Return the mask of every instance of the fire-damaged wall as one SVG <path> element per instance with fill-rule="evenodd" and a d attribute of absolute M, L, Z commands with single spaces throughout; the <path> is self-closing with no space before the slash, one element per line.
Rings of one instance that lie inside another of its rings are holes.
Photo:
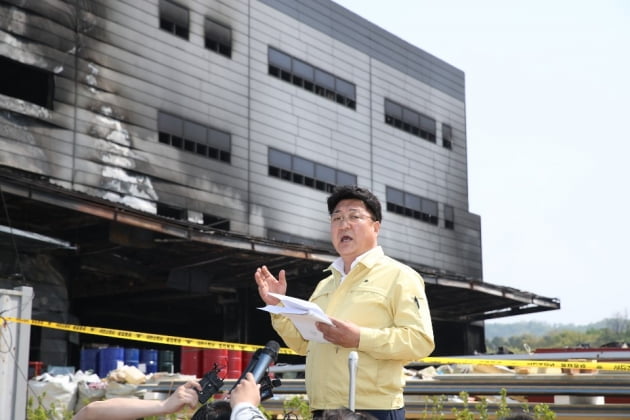
<path fill-rule="evenodd" d="M 115 205 L 220 229 L 246 232 L 245 185 L 237 180 L 247 179 L 246 162 L 238 156 L 239 140 L 231 135 L 231 164 L 160 143 L 158 137 L 158 118 L 160 109 L 198 121 L 207 121 L 208 109 L 215 97 L 191 87 L 184 93 L 171 81 L 185 75 L 176 67 L 188 65 L 173 58 L 168 49 L 175 50 L 170 34 L 159 30 L 158 1 L 137 2 L 132 5 L 111 1 L 10 0 L 0 2 L 0 168 L 9 168 L 25 177 L 108 201 Z M 55 255 L 9 247 L 10 251 L 4 253 L 7 271 L 2 276 L 8 288 L 23 283 L 35 285 L 34 318 L 73 323 L 75 319 L 68 297 L 70 289 L 77 299 L 92 293 L 102 301 L 113 300 L 114 289 L 139 292 L 152 288 L 137 280 L 143 264 L 127 258 L 95 262 L 65 253 Z M 205 311 L 188 310 L 207 322 L 217 331 L 207 331 L 208 327 L 197 327 L 207 338 L 242 340 L 241 318 L 230 317 L 232 328 L 220 325 L 224 313 L 237 313 L 237 291 L 228 287 L 219 296 L 198 304 L 210 307 Z M 66 365 L 72 360 L 67 344 L 78 340 L 63 332 L 36 328 L 32 337 L 31 358 L 55 365 Z M 158 240 L 151 234 L 114 224 L 104 228 L 94 226 L 90 235 L 100 235 L 113 246 L 148 248 L 143 242 Z M 82 314 L 84 322 L 102 323 L 121 328 L 126 325 L 124 312 L 133 305 L 119 302 L 120 321 L 111 319 L 111 314 L 99 319 L 102 310 L 93 305 L 75 303 L 74 310 Z M 89 275 L 93 264 L 121 266 L 109 274 L 112 284 L 104 285 L 105 277 Z M 151 274 L 154 283 L 181 289 L 164 268 L 163 272 Z M 228 122 L 219 116 L 207 125 L 218 131 Z M 20 223 L 25 214 L 7 216 L 8 222 Z M 50 225 L 67 224 L 51 214 Z M 136 328 L 152 328 L 136 319 Z M 175 334 L 177 329 L 166 327 L 162 332 Z M 14 261 L 21 261 L 21 271 L 15 270 Z M 246 114 L 245 106 L 240 112 L 241 124 Z M 246 85 L 242 76 L 234 82 Z M 207 294 L 207 288 L 194 292 Z M 143 21 L 148 15 L 153 21 Z"/>
<path fill-rule="evenodd" d="M 156 157 L 136 143 L 156 143 L 155 123 L 146 121 L 157 117 L 142 104 L 124 92 L 146 88 L 142 82 L 128 73 L 142 73 L 146 68 L 125 72 L 125 59 L 134 59 L 131 53 L 113 46 L 110 38 L 118 36 L 118 31 L 109 31 L 106 26 L 115 25 L 97 14 L 115 14 L 96 1 L 64 1 L 2 2 L 3 30 L 3 105 L 6 130 L 2 139 L 3 151 L 1 164 L 49 177 L 51 182 L 73 189 L 156 214 L 157 194 L 151 177 L 172 170 L 168 161 L 157 162 Z M 55 92 L 45 100 L 28 101 L 36 87 L 45 92 Z M 196 207 L 193 202 L 184 208 Z M 9 95 L 23 100 L 10 99 Z"/>
<path fill-rule="evenodd" d="M 387 253 L 423 273 L 435 322 L 455 322 L 458 333 L 441 341 L 450 354 L 479 350 L 483 340 L 478 322 L 495 310 L 531 311 L 531 298 L 483 284 L 480 217 L 468 211 L 464 72 L 392 35 L 330 1 L 232 0 L 0 0 L 0 182 L 3 208 L 0 217 L 7 268 L 22 257 L 33 270 L 16 280 L 13 269 L 0 273 L 6 280 L 51 284 L 34 292 L 49 296 L 57 304 L 34 308 L 46 319 L 69 321 L 124 329 L 131 322 L 140 331 L 265 344 L 273 332 L 256 307 L 261 304 L 251 275 L 260 264 L 289 271 L 290 294 L 306 298 L 335 256 L 330 242 L 326 198 L 334 185 L 351 182 L 371 188 L 383 202 L 384 222 L 378 240 Z M 42 351 L 59 364 L 52 342 L 42 332 Z M 31 248 L 12 247 L 15 227 L 26 231 L 24 240 Z M 47 240 L 32 237 L 31 232 L 49 236 Z M 468 336 L 460 346 L 459 332 Z"/>
<path fill-rule="evenodd" d="M 137 209 L 232 232 L 293 243 L 321 246 L 329 243 L 325 198 L 331 186 L 338 182 L 354 182 L 372 188 L 386 205 L 388 229 L 382 230 L 381 241 L 392 256 L 430 271 L 473 278 L 482 277 L 480 217 L 468 211 L 464 86 L 463 72 L 361 19 L 332 2 L 287 4 L 277 1 L 206 2 L 159 0 L 12 1 L 1 1 L 0 53 L 5 80 L 20 80 L 3 83 L 0 99 L 3 116 L 0 165 L 43 176 L 55 185 Z M 313 82 L 279 69 L 285 60 L 316 76 Z M 404 104 L 405 118 L 416 118 L 416 123 L 398 121 L 388 113 L 404 112 L 399 104 Z M 358 37 L 349 37 L 344 27 L 356 26 Z M 423 128 L 414 136 L 414 128 L 422 114 Z M 382 43 L 372 43 L 371 37 L 381 38 Z"/>
<path fill-rule="evenodd" d="M 206 121 L 216 94 L 211 98 L 202 85 L 199 91 L 177 92 L 177 84 L 167 79 L 187 76 L 176 67 L 187 65 L 169 55 L 168 50 L 174 48 L 168 34 L 157 29 L 159 2 L 137 2 L 138 16 L 134 15 L 134 9 L 120 2 L 72 1 L 5 1 L 0 3 L 2 19 L 2 89 L 3 127 L 1 164 L 48 177 L 52 183 L 152 213 L 183 213 L 177 217 L 215 225 L 231 218 L 231 229 L 244 232 L 245 212 L 238 210 L 246 193 L 246 186 L 225 179 L 246 179 L 242 170 L 247 168 L 237 150 L 243 146 L 235 134 L 227 137 L 232 149 L 231 164 L 172 149 L 158 141 L 158 110 L 165 109 L 196 121 Z M 212 118 L 211 128 L 230 133 L 224 126 L 229 122 L 219 116 Z M 245 77 L 231 81 L 242 86 L 247 85 Z M 246 107 L 236 112 L 242 119 L 247 115 Z M 118 14 L 126 14 L 125 25 L 119 23 Z M 139 21 L 148 16 L 156 23 Z M 158 210 L 158 200 L 165 206 Z M 193 129 L 205 129 L 197 124 Z M 34 98 L 35 91 L 42 98 Z"/>

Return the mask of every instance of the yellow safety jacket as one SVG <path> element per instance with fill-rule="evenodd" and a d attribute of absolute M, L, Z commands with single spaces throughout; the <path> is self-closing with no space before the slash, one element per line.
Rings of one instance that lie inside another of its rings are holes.
<path fill-rule="evenodd" d="M 356 379 L 355 408 L 389 410 L 404 407 L 403 391 L 405 383 L 403 368 L 407 363 L 428 356 L 435 347 L 429 308 L 424 289 L 424 281 L 415 270 L 385 255 L 379 246 L 367 253 L 349 272 L 340 285 L 341 273 L 329 266 L 331 274 L 319 283 L 309 300 L 317 304 L 329 316 L 357 324 L 360 328 L 359 348 L 344 348 L 331 344 L 304 340 L 290 320 L 282 315 L 272 314 L 272 325 L 288 346 L 297 353 L 306 356 L 305 382 L 311 410 L 349 407 L 349 379 L 348 358 L 350 351 L 358 351 L 358 366 Z"/>

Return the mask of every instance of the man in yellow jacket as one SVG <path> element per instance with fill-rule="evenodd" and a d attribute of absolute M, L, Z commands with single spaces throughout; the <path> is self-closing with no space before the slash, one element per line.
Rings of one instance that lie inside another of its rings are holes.
<path fill-rule="evenodd" d="M 327 343 L 304 340 L 290 320 L 282 315 L 272 315 L 272 325 L 288 346 L 299 354 L 306 355 L 306 387 L 311 409 L 316 419 L 325 409 L 334 409 L 348 406 L 349 392 L 348 354 L 352 351 L 358 351 L 359 359 L 356 381 L 356 409 L 384 420 L 403 420 L 405 416 L 403 393 L 405 382 L 403 368 L 405 364 L 429 355 L 434 349 L 433 332 L 423 279 L 415 270 L 385 255 L 377 240 L 382 218 L 380 201 L 371 191 L 355 186 L 338 187 L 327 200 L 331 223 L 331 240 L 340 257 L 329 266 L 331 274 L 319 283 L 310 299 L 328 315 L 334 325 L 318 323 L 318 327 Z M 287 286 L 285 271 L 281 270 L 276 277 L 263 265 L 255 271 L 255 278 L 261 298 L 267 305 L 277 305 L 280 301 L 268 293 L 286 294 Z"/>

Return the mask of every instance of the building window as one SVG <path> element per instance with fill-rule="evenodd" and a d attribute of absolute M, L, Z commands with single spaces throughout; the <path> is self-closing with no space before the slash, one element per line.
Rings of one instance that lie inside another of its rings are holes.
<path fill-rule="evenodd" d="M 189 10 L 168 0 L 160 0 L 159 5 L 160 28 L 177 36 L 186 39 L 189 37 Z"/>
<path fill-rule="evenodd" d="M 357 176 L 316 162 L 275 149 L 270 148 L 268 152 L 268 162 L 269 166 L 268 175 L 279 178 L 295 183 L 307 186 L 321 191 L 332 192 L 335 186 L 340 185 L 356 185 L 357 181 Z"/>
<path fill-rule="evenodd" d="M 168 205 L 163 203 L 157 202 L 157 215 L 176 220 L 191 222 L 190 221 L 188 215 L 188 211 L 185 209 Z M 215 229 L 229 231 L 230 229 L 230 220 L 204 213 L 201 213 L 201 218 L 200 223 L 204 226 L 210 227 Z"/>
<path fill-rule="evenodd" d="M 158 118 L 158 122 L 159 142 L 182 150 L 209 158 L 214 159 L 228 163 L 231 161 L 231 137 L 229 133 L 209 127 L 168 114 L 159 111 Z"/>
<path fill-rule="evenodd" d="M 231 57 L 231 45 L 232 41 L 231 36 L 231 28 L 206 18 L 205 23 L 205 47 L 227 57 Z"/>
<path fill-rule="evenodd" d="M 401 215 L 423 221 L 437 226 L 439 219 L 438 214 L 438 202 L 390 187 L 386 187 L 386 198 L 387 210 Z"/>
<path fill-rule="evenodd" d="M 356 85 L 301 60 L 269 46 L 268 51 L 268 70 L 269 74 L 280 79 L 314 93 L 335 102 L 352 109 L 356 109 Z"/>
<path fill-rule="evenodd" d="M 452 127 L 448 124 L 443 123 L 442 126 L 442 143 L 443 147 L 448 149 L 452 149 Z"/>
<path fill-rule="evenodd" d="M 385 122 L 390 125 L 434 143 L 436 142 L 436 121 L 432 118 L 404 106 L 398 104 L 388 99 L 385 99 Z"/>
<path fill-rule="evenodd" d="M 444 208 L 444 218 L 445 228 L 448 229 L 454 229 L 454 210 L 453 206 L 447 205 L 445 203 Z"/>
<path fill-rule="evenodd" d="M 54 74 L 40 68 L 28 65 L 15 61 L 0 55 L 0 94 L 19 99 L 53 110 L 54 90 Z"/>

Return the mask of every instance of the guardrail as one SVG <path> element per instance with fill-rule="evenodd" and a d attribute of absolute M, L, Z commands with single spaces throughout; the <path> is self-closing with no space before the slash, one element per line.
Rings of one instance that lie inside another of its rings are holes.
<path fill-rule="evenodd" d="M 433 408 L 432 396 L 447 396 L 442 402 L 443 419 L 454 419 L 452 408 L 462 409 L 462 403 L 453 399 L 465 390 L 470 396 L 486 396 L 488 400 L 488 410 L 491 415 L 498 409 L 498 398 L 503 388 L 512 402 L 507 405 L 515 412 L 520 412 L 524 403 L 528 403 L 531 409 L 536 403 L 535 398 L 545 397 L 551 401 L 573 399 L 576 403 L 547 403 L 559 420 L 630 419 L 630 374 L 600 374 L 553 375 L 547 374 L 451 374 L 439 375 L 432 379 L 420 379 L 408 378 L 405 390 L 405 402 L 408 419 L 430 419 Z M 281 379 L 282 385 L 273 389 L 274 397 L 263 402 L 263 406 L 272 413 L 281 414 L 283 410 L 283 402 L 294 395 L 306 395 L 304 379 Z M 181 383 L 168 382 L 163 384 L 140 386 L 141 389 L 158 392 L 170 392 Z M 237 379 L 226 379 L 222 389 L 230 390 Z M 627 400 L 622 403 L 610 403 L 605 400 L 613 398 L 617 400 Z M 474 404 L 469 404 L 469 408 L 474 411 Z"/>
<path fill-rule="evenodd" d="M 488 405 L 489 413 L 495 413 L 498 407 L 497 401 L 502 389 L 506 389 L 509 399 L 520 401 L 507 404 L 515 412 L 520 412 L 524 403 L 533 397 L 545 396 L 552 400 L 556 397 L 568 397 L 581 402 L 568 404 L 548 402 L 549 407 L 557 416 L 558 420 L 630 419 L 630 374 L 598 374 L 558 375 L 538 374 L 518 375 L 506 374 L 502 375 L 484 374 L 449 374 L 436 376 L 433 380 L 416 379 L 408 379 L 405 389 L 405 402 L 408 419 L 431 419 L 432 405 L 431 396 L 458 396 L 461 391 L 465 391 L 471 396 L 484 396 L 491 400 L 490 396 L 497 396 Z M 262 403 L 271 412 L 282 412 L 282 403 L 289 395 L 305 395 L 304 379 L 282 379 L 282 385 L 273 390 L 275 397 Z M 442 404 L 443 419 L 453 419 L 452 408 L 462 409 L 462 403 L 447 399 Z M 602 399 L 598 397 L 616 397 L 627 397 L 628 403 L 610 403 L 598 404 Z M 224 386 L 229 389 L 235 381 L 227 379 Z M 536 402 L 529 400 L 528 404 L 532 410 Z M 470 404 L 470 409 L 474 411 L 474 404 Z"/>

